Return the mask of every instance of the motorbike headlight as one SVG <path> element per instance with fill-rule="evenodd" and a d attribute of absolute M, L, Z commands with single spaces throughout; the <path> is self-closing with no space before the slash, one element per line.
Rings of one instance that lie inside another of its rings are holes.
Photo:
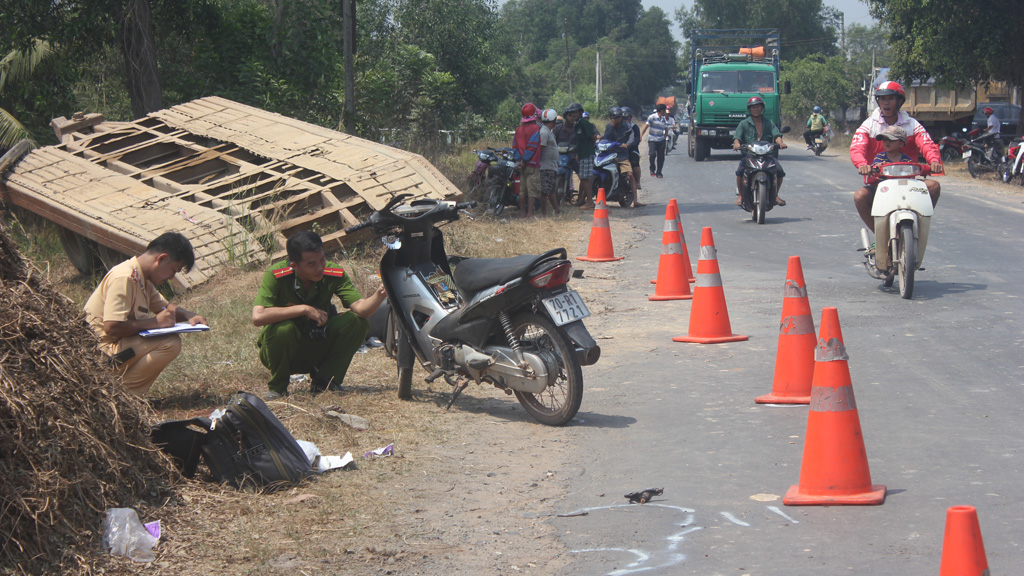
<path fill-rule="evenodd" d="M 769 154 L 772 149 L 772 144 L 756 143 L 750 145 L 751 151 L 756 154 L 761 155 Z"/>

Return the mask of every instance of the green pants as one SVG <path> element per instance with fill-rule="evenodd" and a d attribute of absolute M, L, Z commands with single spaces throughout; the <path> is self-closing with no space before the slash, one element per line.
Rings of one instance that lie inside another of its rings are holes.
<path fill-rule="evenodd" d="M 257 341 L 261 363 L 271 371 L 269 386 L 270 391 L 286 393 L 291 374 L 307 374 L 316 371 L 317 377 L 340 384 L 343 380 L 355 352 L 363 345 L 369 329 L 369 322 L 350 311 L 330 318 L 327 325 L 326 339 L 310 339 L 308 332 L 300 328 L 300 324 L 293 320 L 284 321 L 264 327 Z"/>

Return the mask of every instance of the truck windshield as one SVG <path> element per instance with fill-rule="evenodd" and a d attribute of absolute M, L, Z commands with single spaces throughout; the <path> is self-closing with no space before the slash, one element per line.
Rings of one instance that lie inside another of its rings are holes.
<path fill-rule="evenodd" d="M 774 74 L 769 71 L 720 71 L 702 72 L 701 77 L 702 88 L 700 92 L 707 93 L 771 93 L 775 91 Z"/>

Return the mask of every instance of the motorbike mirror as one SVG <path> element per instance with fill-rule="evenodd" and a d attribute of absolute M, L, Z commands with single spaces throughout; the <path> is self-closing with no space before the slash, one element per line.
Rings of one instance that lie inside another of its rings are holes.
<path fill-rule="evenodd" d="M 403 202 L 407 199 L 412 197 L 412 194 L 398 194 L 391 199 L 382 209 L 381 211 L 384 212 L 390 211 L 393 207 Z"/>
<path fill-rule="evenodd" d="M 789 126 L 783 126 L 781 130 L 782 133 L 788 133 L 791 131 L 791 127 Z"/>

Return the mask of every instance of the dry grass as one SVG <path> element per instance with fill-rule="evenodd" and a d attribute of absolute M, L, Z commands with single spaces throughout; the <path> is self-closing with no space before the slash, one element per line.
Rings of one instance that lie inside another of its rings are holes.
<path fill-rule="evenodd" d="M 310 573 L 383 573 L 405 554 L 404 538 L 416 536 L 397 534 L 394 525 L 402 523 L 419 476 L 436 465 L 431 447 L 446 445 L 454 433 L 453 419 L 443 417 L 450 387 L 442 381 L 428 386 L 416 378 L 413 402 L 397 401 L 394 363 L 378 349 L 356 355 L 345 382 L 346 391 L 313 397 L 305 390 L 294 390 L 287 402 L 271 402 L 272 409 L 297 438 L 314 442 L 325 455 L 354 453 L 357 469 L 329 473 L 289 490 L 268 494 L 242 492 L 200 480 L 176 482 L 171 490 L 148 488 L 144 498 L 122 495 L 144 480 L 162 486 L 168 474 L 139 470 L 135 452 L 120 467 L 120 473 L 135 469 L 134 482 L 121 485 L 123 478 L 115 475 L 107 481 L 116 488 L 103 503 L 81 508 L 81 515 L 69 517 L 68 529 L 80 531 L 82 537 L 54 550 L 40 537 L 37 560 L 58 563 L 63 573 L 132 573 L 142 570 L 157 574 L 256 574 L 301 573 L 293 562 L 300 558 L 306 567 L 323 565 Z M 263 271 L 228 269 L 190 293 L 173 298 L 177 304 L 201 313 L 211 322 L 211 332 L 185 335 L 182 355 L 163 373 L 149 393 L 156 410 L 121 393 L 120 419 L 143 424 L 202 415 L 224 405 L 236 390 L 265 393 L 268 374 L 258 360 L 254 343 L 258 330 L 250 323 L 251 305 Z M 567 209 L 561 217 L 522 222 L 515 217 L 465 219 L 445 227 L 448 253 L 477 257 L 498 257 L 540 252 L 568 241 L 570 251 L 589 228 L 591 213 Z M 136 507 L 144 522 L 161 519 L 164 537 L 157 549 L 157 562 L 145 566 L 101 553 L 98 534 L 103 508 L 117 506 Z M 48 280 L 70 299 L 64 315 L 75 316 L 98 279 L 80 277 L 63 257 L 51 256 L 39 261 Z M 382 249 L 379 242 L 356 247 L 333 256 L 352 276 L 359 289 L 367 294 L 379 281 L 375 273 Z M 82 394 L 72 380 L 59 388 L 71 407 L 87 404 L 96 429 L 109 429 L 110 416 L 92 414 L 98 409 L 95 394 Z M 6 551 L 0 573 L 38 573 L 38 566 Z M 371 421 L 370 431 L 355 431 L 325 413 L 329 410 L 359 415 Z M 394 442 L 396 455 L 392 458 L 363 460 L 362 453 Z M 82 338 L 77 349 L 63 351 L 70 357 L 90 348 Z M 96 441 L 117 444 L 117 440 L 99 436 Z M 147 441 L 135 437 L 131 446 L 146 445 Z M 73 469 L 78 463 L 72 455 L 65 464 Z M 0 464 L 12 465 L 5 452 Z M 4 360 L 5 389 L 8 361 Z"/>

